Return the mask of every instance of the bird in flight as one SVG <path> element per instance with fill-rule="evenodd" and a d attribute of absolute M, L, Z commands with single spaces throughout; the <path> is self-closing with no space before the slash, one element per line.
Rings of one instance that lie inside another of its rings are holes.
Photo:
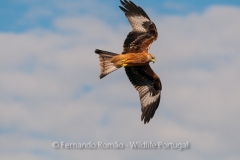
<path fill-rule="evenodd" d="M 115 53 L 96 49 L 95 53 L 99 55 L 101 72 L 100 75 L 100 79 L 104 77 L 110 73 L 122 67 L 124 67 L 127 75 L 130 81 L 135 88 L 139 93 L 140 100 L 142 113 L 141 117 L 141 121 L 144 121 L 144 124 L 149 122 L 154 115 L 156 110 L 159 106 L 162 87 L 160 79 L 154 72 L 148 63 L 156 61 L 155 56 L 149 53 L 148 51 L 152 42 L 156 40 L 158 36 L 157 28 L 145 12 L 141 7 L 135 5 L 132 1 L 124 0 L 125 1 L 120 0 L 122 6 L 119 6 L 120 8 L 125 14 L 132 28 L 132 30 L 127 36 L 124 42 L 122 55 Z"/>

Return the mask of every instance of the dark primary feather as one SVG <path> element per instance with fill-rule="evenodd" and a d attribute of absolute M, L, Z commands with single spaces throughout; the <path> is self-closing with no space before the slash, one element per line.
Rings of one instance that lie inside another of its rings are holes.
<path fill-rule="evenodd" d="M 124 0 L 124 2 L 121 0 L 120 0 L 121 4 L 126 8 L 121 7 L 123 6 L 118 6 L 127 14 L 137 15 L 141 15 L 150 20 L 150 19 L 144 10 L 139 6 L 137 6 L 131 1 Z"/>
<path fill-rule="evenodd" d="M 132 52 L 136 53 L 137 52 L 141 52 L 149 49 L 149 45 L 155 40 L 156 40 L 158 35 L 157 30 L 155 25 L 150 19 L 146 13 L 141 7 L 137 6 L 131 1 L 124 0 L 124 1 L 121 0 L 121 4 L 124 6 L 119 6 L 122 11 L 124 12 L 130 23 L 132 27 L 132 31 L 130 32 L 125 40 L 123 47 L 124 49 L 123 54 L 128 52 Z"/>
<path fill-rule="evenodd" d="M 154 116 L 156 109 L 157 109 L 160 102 L 160 99 L 162 87 L 161 82 L 159 78 L 153 71 L 149 65 L 150 64 L 148 64 L 144 66 L 130 67 L 125 67 L 125 70 L 128 77 L 131 82 L 139 93 L 142 109 L 142 113 L 141 120 L 144 120 L 144 123 L 148 123 L 153 116 Z"/>

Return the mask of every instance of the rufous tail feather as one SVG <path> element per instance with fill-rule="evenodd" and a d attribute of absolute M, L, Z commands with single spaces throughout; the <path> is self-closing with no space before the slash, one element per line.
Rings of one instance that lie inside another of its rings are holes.
<path fill-rule="evenodd" d="M 114 56 L 118 55 L 118 54 L 110 52 L 97 49 L 96 48 L 95 53 L 99 55 L 100 63 L 101 71 L 100 75 L 100 79 L 101 79 L 110 73 L 120 68 L 122 67 L 118 67 L 114 65 L 111 61 L 111 60 Z"/>

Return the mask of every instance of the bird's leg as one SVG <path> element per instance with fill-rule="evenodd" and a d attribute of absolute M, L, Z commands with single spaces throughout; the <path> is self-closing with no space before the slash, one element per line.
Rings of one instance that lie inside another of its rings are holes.
<path fill-rule="evenodd" d="M 128 65 L 129 64 L 123 63 L 127 60 L 126 59 L 122 59 L 124 60 L 121 60 L 122 64 L 122 67 L 124 67 Z"/>

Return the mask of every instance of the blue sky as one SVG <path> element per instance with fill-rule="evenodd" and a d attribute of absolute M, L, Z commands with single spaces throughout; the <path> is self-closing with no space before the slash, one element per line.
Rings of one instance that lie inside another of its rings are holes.
<path fill-rule="evenodd" d="M 164 159 L 219 160 L 239 160 L 240 156 L 239 152 L 240 134 L 239 122 L 240 68 L 240 2 L 236 0 L 223 1 L 211 0 L 196 1 L 182 0 L 177 1 L 135 0 L 134 2 L 145 10 L 156 25 L 159 33 L 158 39 L 151 47 L 150 52 L 156 56 L 157 62 L 151 65 L 154 71 L 160 76 L 163 87 L 160 106 L 149 124 L 145 125 L 140 121 L 141 110 L 138 93 L 130 83 L 123 69 L 117 70 L 101 80 L 99 78 L 99 63 L 98 56 L 93 52 L 97 48 L 121 53 L 123 41 L 131 28 L 122 11 L 117 7 L 121 4 L 118 0 L 94 1 L 85 0 L 79 1 L 51 0 L 47 1 L 15 0 L 7 0 L 0 3 L 0 104 L 0 159 L 48 160 L 57 159 L 137 159 Z M 121 150 L 77 150 L 55 149 L 51 146 L 53 141 L 74 143 L 93 142 L 121 142 L 127 144 L 134 141 L 190 142 L 191 148 L 183 151 L 171 150 L 133 150 L 129 148 Z"/>
<path fill-rule="evenodd" d="M 89 2 L 90 7 L 81 7 L 81 1 L 73 0 L 68 1 L 64 0 L 57 2 L 53 0 L 47 1 L 43 0 L 43 1 L 36 0 L 34 1 L 30 1 L 2 0 L 0 8 L 0 17 L 1 23 L 0 30 L 3 32 L 22 32 L 38 27 L 49 29 L 54 29 L 52 22 L 55 18 L 65 16 L 74 16 L 89 15 L 93 15 L 100 19 L 105 20 L 111 25 L 117 22 L 124 23 L 125 17 L 121 16 L 121 10 L 117 9 L 120 4 L 118 0 L 109 0 L 99 1 L 93 0 Z M 163 15 L 161 14 L 186 15 L 193 12 L 203 12 L 207 7 L 217 5 L 240 6 L 240 2 L 237 0 L 204 0 L 200 1 L 178 0 L 179 1 L 156 0 L 146 1 L 140 0 L 137 5 L 143 6 L 148 10 L 150 10 L 156 14 Z M 110 15 L 103 10 L 100 9 L 104 6 L 110 8 L 115 11 L 113 19 L 110 13 Z M 70 6 L 74 5 L 71 10 L 67 10 L 62 6 L 65 4 Z M 100 13 L 96 12 L 96 8 L 99 8 Z M 35 15 L 30 15 L 35 11 Z"/>

